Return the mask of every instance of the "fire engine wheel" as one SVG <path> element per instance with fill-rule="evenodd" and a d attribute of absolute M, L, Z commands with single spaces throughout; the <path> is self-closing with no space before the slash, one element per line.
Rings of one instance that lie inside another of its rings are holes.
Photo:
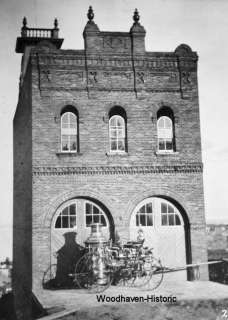
<path fill-rule="evenodd" d="M 164 274 L 164 269 L 161 263 L 160 259 L 153 258 L 151 262 L 151 275 L 150 279 L 148 283 L 148 289 L 152 290 L 157 288 L 158 287 L 159 287 L 163 280 Z"/>
<path fill-rule="evenodd" d="M 127 262 L 126 266 L 122 267 L 119 268 L 114 274 L 114 279 L 118 280 L 114 283 L 120 286 L 135 287 L 140 287 L 144 286 L 149 283 L 150 280 L 152 276 L 152 272 L 151 261 L 147 262 L 141 259 L 141 261 L 138 256 L 137 256 Z"/>
<path fill-rule="evenodd" d="M 132 280 L 130 284 L 130 285 L 136 287 L 144 287 L 148 289 L 152 290 L 158 287 L 161 283 L 163 279 L 163 268 L 161 264 L 160 260 L 153 258 L 151 259 L 145 259 L 144 261 L 140 260 L 136 263 L 134 270 L 132 272 Z"/>
<path fill-rule="evenodd" d="M 123 267 L 115 270 L 113 274 L 113 279 L 112 284 L 116 286 L 121 286 L 119 287 L 125 286 L 129 287 L 132 286 L 132 280 L 133 282 L 132 275 L 132 268 L 127 267 Z"/>
<path fill-rule="evenodd" d="M 107 289 L 111 285 L 112 279 L 112 273 L 109 267 L 109 262 L 106 257 L 100 257 L 96 254 L 92 253 L 87 253 L 81 257 L 77 263 L 75 268 L 74 281 L 75 285 L 79 288 L 88 290 L 89 293 L 96 293 L 101 292 Z"/>
<path fill-rule="evenodd" d="M 134 269 L 132 271 L 132 276 L 130 285 L 136 287 L 142 287 L 147 285 L 151 279 L 152 275 L 152 271 L 151 264 L 150 260 L 149 262 L 141 260 L 138 260 L 136 264 L 135 262 L 135 265 Z"/>

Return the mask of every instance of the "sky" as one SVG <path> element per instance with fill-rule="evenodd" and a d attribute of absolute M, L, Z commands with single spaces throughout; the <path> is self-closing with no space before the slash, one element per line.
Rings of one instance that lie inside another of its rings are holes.
<path fill-rule="evenodd" d="M 198 71 L 201 129 L 204 171 L 204 184 L 206 217 L 207 221 L 228 221 L 228 126 L 227 122 L 228 114 L 228 59 L 228 20 L 228 0 L 114 0 L 110 1 L 104 0 L 0 0 L 0 40 L 1 44 L 0 53 L 0 144 L 1 148 L 0 165 L 0 198 L 1 202 L 0 223 L 0 259 L 7 256 L 12 257 L 12 237 L 13 179 L 12 122 L 17 103 L 21 55 L 15 53 L 16 38 L 20 35 L 23 16 L 27 17 L 28 27 L 40 27 L 53 28 L 54 17 L 58 18 L 61 37 L 65 38 L 62 49 L 83 49 L 83 40 L 82 33 L 87 20 L 86 14 L 90 4 L 94 7 L 95 21 L 101 31 L 129 31 L 132 24 L 133 9 L 138 8 L 140 15 L 140 21 L 146 30 L 146 51 L 174 51 L 179 44 L 186 43 L 199 54 L 199 66 Z"/>

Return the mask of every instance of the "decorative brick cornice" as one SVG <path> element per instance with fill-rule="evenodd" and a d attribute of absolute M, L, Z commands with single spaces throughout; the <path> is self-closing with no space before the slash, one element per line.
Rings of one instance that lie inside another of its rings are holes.
<path fill-rule="evenodd" d="M 190 164 L 180 165 L 146 166 L 111 166 L 89 167 L 33 167 L 33 174 L 36 175 L 117 175 L 124 174 L 128 175 L 141 174 L 154 174 L 165 173 L 169 174 L 184 173 L 200 173 L 203 171 L 203 167 L 202 163 L 194 163 Z"/>
<path fill-rule="evenodd" d="M 59 91 L 86 91 L 86 88 L 84 87 L 74 87 L 68 88 L 61 86 L 56 86 L 44 87 L 44 85 L 41 89 L 42 92 Z M 90 88 L 90 91 L 99 92 L 105 91 L 110 92 L 110 91 L 115 92 L 115 91 L 120 92 L 118 91 L 125 92 L 134 92 L 134 88 L 128 88 L 118 87 L 110 89 L 111 88 L 103 87 L 98 87 L 96 88 Z M 180 91 L 180 89 L 170 88 L 152 89 L 154 88 L 147 88 L 143 91 L 155 93 L 165 92 L 169 93 L 170 92 L 175 93 L 179 93 Z"/>
<path fill-rule="evenodd" d="M 177 57 L 173 54 L 167 57 L 165 56 L 161 56 L 162 52 L 158 56 L 144 57 L 139 57 L 134 59 L 134 63 L 135 67 L 140 68 L 147 70 L 151 69 L 154 73 L 157 70 L 161 70 L 160 72 L 165 71 L 163 72 L 169 71 L 178 70 L 178 61 Z M 45 54 L 39 53 L 39 64 L 51 67 L 52 66 L 58 66 L 58 68 L 64 67 L 64 70 L 68 65 L 72 70 L 72 66 L 85 67 L 85 56 L 81 54 L 82 55 L 76 55 L 68 54 L 65 51 L 64 54 Z M 114 58 L 109 56 L 102 55 L 97 55 L 95 56 L 88 56 L 86 62 L 88 67 L 90 67 L 103 70 L 106 67 L 111 67 L 116 69 L 121 68 L 121 69 L 125 68 L 130 69 L 132 68 L 132 55 L 119 55 Z M 181 66 L 187 68 L 196 69 L 196 65 L 194 60 L 190 59 L 181 60 Z M 37 65 L 36 57 L 36 53 L 32 53 L 32 64 Z"/>

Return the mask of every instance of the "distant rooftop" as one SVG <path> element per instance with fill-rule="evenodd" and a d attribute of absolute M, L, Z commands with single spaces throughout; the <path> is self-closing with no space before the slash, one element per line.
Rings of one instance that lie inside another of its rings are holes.
<path fill-rule="evenodd" d="M 220 225 L 228 225 L 228 218 L 218 218 L 220 219 L 212 218 L 208 218 L 210 219 L 206 219 L 206 223 L 207 225 L 211 224 Z"/>

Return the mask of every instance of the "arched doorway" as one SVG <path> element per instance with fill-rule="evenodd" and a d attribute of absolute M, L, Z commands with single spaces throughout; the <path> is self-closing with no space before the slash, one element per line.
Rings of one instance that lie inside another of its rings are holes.
<path fill-rule="evenodd" d="M 107 240 L 114 237 L 114 225 L 112 217 L 107 208 L 100 203 L 92 199 L 88 198 L 77 198 L 66 201 L 62 204 L 57 210 L 52 220 L 51 227 L 51 264 L 56 264 L 56 254 L 63 246 L 66 240 L 66 235 L 70 233 L 76 232 L 76 241 L 79 245 L 84 246 L 84 242 L 89 236 L 91 231 L 90 226 L 91 223 L 99 223 L 103 224 L 102 231 Z"/>
<path fill-rule="evenodd" d="M 163 266 L 171 268 L 186 266 L 186 245 L 185 222 L 179 209 L 172 202 L 160 197 L 151 197 L 144 200 L 137 205 L 132 214 L 130 222 L 130 236 L 131 240 L 135 240 L 139 229 L 143 230 L 145 238 L 145 245 L 153 248 L 153 250 L 155 257 L 160 258 Z M 174 279 L 185 280 L 187 279 L 187 275 L 186 271 L 180 271 L 168 277 Z"/>

